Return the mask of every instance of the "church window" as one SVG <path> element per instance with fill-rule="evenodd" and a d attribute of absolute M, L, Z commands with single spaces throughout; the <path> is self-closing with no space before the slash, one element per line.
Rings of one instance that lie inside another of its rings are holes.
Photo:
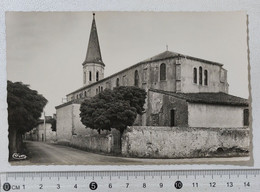
<path fill-rule="evenodd" d="M 143 72 L 143 82 L 147 82 L 147 69 L 144 69 Z"/>
<path fill-rule="evenodd" d="M 93 72 L 89 71 L 89 81 L 92 81 L 92 73 Z"/>
<path fill-rule="evenodd" d="M 85 90 L 84 92 L 84 96 L 86 97 L 87 96 L 87 92 Z"/>
<path fill-rule="evenodd" d="M 197 84 L 197 68 L 194 68 L 193 71 L 193 83 Z"/>
<path fill-rule="evenodd" d="M 204 85 L 208 85 L 208 71 L 206 70 L 204 70 Z"/>
<path fill-rule="evenodd" d="M 86 82 L 86 72 L 84 72 L 84 76 L 83 79 L 85 85 Z"/>
<path fill-rule="evenodd" d="M 199 67 L 199 84 L 202 85 L 202 67 Z"/>
<path fill-rule="evenodd" d="M 244 109 L 243 114 L 243 125 L 245 126 L 249 126 L 249 109 Z"/>
<path fill-rule="evenodd" d="M 101 92 L 103 92 L 103 86 L 101 86 Z"/>
<path fill-rule="evenodd" d="M 166 80 L 166 64 L 164 63 L 163 62 L 160 66 L 160 80 Z"/>
<path fill-rule="evenodd" d="M 116 80 L 116 87 L 120 86 L 119 79 L 118 77 Z"/>
<path fill-rule="evenodd" d="M 99 72 L 97 70 L 96 75 L 96 81 L 99 81 Z"/>
<path fill-rule="evenodd" d="M 134 81 L 134 85 L 138 87 L 139 85 L 139 77 L 138 70 L 135 70 L 135 76 Z"/>

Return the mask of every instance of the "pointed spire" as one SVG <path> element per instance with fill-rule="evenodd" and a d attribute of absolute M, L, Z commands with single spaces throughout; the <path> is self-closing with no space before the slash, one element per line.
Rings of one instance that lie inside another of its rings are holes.
<path fill-rule="evenodd" d="M 85 62 L 84 60 L 83 65 L 84 65 L 88 63 L 98 63 L 104 65 L 101 54 L 99 42 L 98 37 L 96 25 L 95 18 L 95 13 L 93 13 L 93 18 L 91 30 L 89 40 L 87 52 Z"/>

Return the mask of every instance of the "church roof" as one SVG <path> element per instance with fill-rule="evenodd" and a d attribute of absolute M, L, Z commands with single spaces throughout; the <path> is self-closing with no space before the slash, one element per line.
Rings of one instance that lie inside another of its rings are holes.
<path fill-rule="evenodd" d="M 147 59 L 140 62 L 140 63 L 144 63 L 154 61 L 162 60 L 164 59 L 176 57 L 181 55 L 181 54 L 169 51 L 164 51 L 166 52 L 163 52 L 159 54 Z"/>
<path fill-rule="evenodd" d="M 98 38 L 97 29 L 95 19 L 95 13 L 93 13 L 93 19 L 91 28 L 90 35 L 89 39 L 87 52 L 85 60 L 83 63 L 83 65 L 87 64 L 88 63 L 98 63 L 104 65 L 103 61 L 102 60 L 101 52 Z"/>
<path fill-rule="evenodd" d="M 186 55 L 185 55 L 178 53 L 169 51 L 165 51 L 161 53 L 152 57 L 147 59 L 140 62 L 138 63 L 146 63 L 150 62 L 163 60 L 173 58 L 184 58 L 198 61 L 210 64 L 216 65 L 223 66 L 223 64 L 211 61 L 198 58 Z"/>
<path fill-rule="evenodd" d="M 248 106 L 249 104 L 248 100 L 243 98 L 231 95 L 222 92 L 212 93 L 214 92 L 210 92 L 190 93 L 179 93 L 167 91 L 160 90 L 154 89 L 150 89 L 151 91 L 160 93 L 173 96 L 178 98 L 186 100 L 187 102 L 196 103 L 212 104 L 221 105 L 241 106 Z"/>

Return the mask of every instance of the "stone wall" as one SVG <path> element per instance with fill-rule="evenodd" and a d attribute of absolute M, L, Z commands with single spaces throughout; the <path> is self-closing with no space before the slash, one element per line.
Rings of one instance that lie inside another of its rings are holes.
<path fill-rule="evenodd" d="M 78 148 L 89 151 L 99 152 L 110 153 L 120 153 L 120 136 L 118 131 L 114 130 L 113 130 L 110 132 L 103 131 L 103 133 L 102 134 L 94 133 L 87 135 L 73 135 L 70 142 L 70 146 Z"/>
<path fill-rule="evenodd" d="M 249 147 L 249 128 L 201 128 L 179 127 L 163 127 L 135 126 L 133 127 L 129 127 L 124 133 L 122 139 L 122 155 L 130 157 L 159 158 L 191 158 L 204 157 L 233 156 L 241 156 L 248 155 Z"/>
<path fill-rule="evenodd" d="M 102 152 L 110 153 L 111 152 L 112 140 L 112 135 L 94 135 L 96 136 L 87 135 L 83 136 L 79 135 L 73 135 L 71 139 L 70 145 L 74 147 L 89 151 Z"/>
<path fill-rule="evenodd" d="M 156 92 L 149 90 L 148 93 L 148 108 L 146 114 L 147 112 L 147 125 L 150 126 L 171 126 L 171 110 L 174 110 L 175 114 L 174 120 L 174 125 L 177 126 L 187 126 L 188 124 L 188 105 L 186 101 L 181 99 L 176 98 L 171 96 Z"/>

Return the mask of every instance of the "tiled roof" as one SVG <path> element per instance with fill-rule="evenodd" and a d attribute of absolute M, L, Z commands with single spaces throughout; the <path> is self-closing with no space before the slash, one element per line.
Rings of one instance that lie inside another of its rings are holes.
<path fill-rule="evenodd" d="M 190 56 L 181 54 L 179 53 L 168 51 L 164 51 L 166 52 L 163 52 L 159 54 L 147 59 L 140 62 L 138 63 L 145 63 L 149 62 L 162 60 L 172 58 L 178 57 L 183 58 L 194 60 L 210 64 L 216 65 L 223 66 L 223 64 L 207 60 L 205 60 L 203 59 Z"/>
<path fill-rule="evenodd" d="M 177 93 L 173 92 L 165 91 L 154 89 L 150 89 L 151 91 L 160 93 L 173 96 L 178 98 L 186 100 L 188 102 L 195 103 L 214 104 L 224 105 L 239 106 L 248 106 L 249 104 L 248 99 L 246 99 L 231 95 L 221 92 L 214 93 L 212 92 L 192 93 Z"/>
<path fill-rule="evenodd" d="M 164 59 L 176 57 L 181 55 L 181 54 L 169 51 L 164 51 L 166 52 L 163 52 L 159 54 L 147 59 L 140 62 L 140 63 L 144 63 L 154 61 L 162 60 Z"/>

